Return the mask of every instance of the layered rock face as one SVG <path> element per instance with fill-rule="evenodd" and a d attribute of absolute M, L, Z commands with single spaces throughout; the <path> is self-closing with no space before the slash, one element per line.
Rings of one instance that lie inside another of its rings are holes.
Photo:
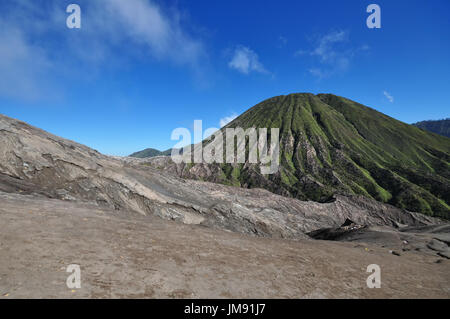
<path fill-rule="evenodd" d="M 0 115 L 0 191 L 10 193 L 25 194 L 74 202 L 81 202 L 121 211 L 131 211 L 146 215 L 152 214 L 167 219 L 180 221 L 187 224 L 198 224 L 232 231 L 260 236 L 298 239 L 307 237 L 306 233 L 322 228 L 340 226 L 347 218 L 359 224 L 398 227 L 406 225 L 415 226 L 440 223 L 438 219 L 411 212 L 358 195 L 350 196 L 337 195 L 334 200 L 327 203 L 320 203 L 283 197 L 262 189 L 246 189 L 180 178 L 148 164 L 146 160 L 105 156 L 94 150 L 74 142 L 58 137 L 14 119 Z"/>

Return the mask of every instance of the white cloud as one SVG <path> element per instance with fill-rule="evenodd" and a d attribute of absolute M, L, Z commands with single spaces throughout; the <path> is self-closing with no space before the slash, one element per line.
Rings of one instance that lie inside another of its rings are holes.
<path fill-rule="evenodd" d="M 315 58 L 315 62 L 313 67 L 309 68 L 309 72 L 314 76 L 320 78 L 325 78 L 335 74 L 347 71 L 351 65 L 351 61 L 355 54 L 361 51 L 365 51 L 370 50 L 368 46 L 364 45 L 356 49 L 351 47 L 349 44 L 349 35 L 348 31 L 339 30 L 341 31 L 334 31 L 318 37 L 313 48 L 309 50 L 301 49 L 295 52 L 294 55 L 298 57 L 303 56 L 309 56 Z"/>
<path fill-rule="evenodd" d="M 268 72 L 259 60 L 258 55 L 252 50 L 247 47 L 243 46 L 238 46 L 235 50 L 233 56 L 231 60 L 228 64 L 229 67 L 238 71 L 244 74 L 248 74 L 251 72 L 268 73 Z"/>
<path fill-rule="evenodd" d="M 366 51 L 370 49 L 369 45 L 365 44 L 363 45 L 359 48 L 359 50 L 364 51 Z"/>
<path fill-rule="evenodd" d="M 300 50 L 297 50 L 294 54 L 294 56 L 299 56 L 306 55 L 310 53 L 308 50 L 298 49 Z"/>
<path fill-rule="evenodd" d="M 90 80 L 106 68 L 122 68 L 135 59 L 167 62 L 189 67 L 197 77 L 201 71 L 207 56 L 202 41 L 190 34 L 176 10 L 165 11 L 152 0 L 99 0 L 95 1 L 77 0 L 81 8 L 82 29 L 70 31 L 66 26 L 67 12 L 59 0 L 47 0 L 44 5 L 37 1 L 19 0 L 4 5 L 0 13 L 0 96 L 23 99 L 48 98 L 58 95 L 68 81 L 76 80 L 81 81 Z"/>
<path fill-rule="evenodd" d="M 17 98 L 27 100 L 34 100 L 39 98 L 43 95 L 49 94 L 49 89 L 45 80 L 45 74 L 52 71 L 52 63 L 44 50 L 28 42 L 22 31 L 8 26 L 1 23 L 0 28 L 0 95 L 10 98 Z"/>
<path fill-rule="evenodd" d="M 394 98 L 391 94 L 386 91 L 383 91 L 383 95 L 388 99 L 390 103 L 393 103 L 394 102 Z"/>
<path fill-rule="evenodd" d="M 288 41 L 289 40 L 285 37 L 280 35 L 278 39 L 278 45 L 276 45 L 280 48 L 281 48 L 287 45 Z"/>
<path fill-rule="evenodd" d="M 228 116 L 225 117 L 220 119 L 220 128 L 224 127 L 225 126 L 236 118 L 237 118 L 238 115 L 234 113 L 232 115 Z"/>
<path fill-rule="evenodd" d="M 318 78 L 324 78 L 328 76 L 328 73 L 325 71 L 319 68 L 312 68 L 308 70 L 312 75 Z"/>
<path fill-rule="evenodd" d="M 334 43 L 341 43 L 347 41 L 348 37 L 348 33 L 344 31 L 336 31 L 325 35 L 318 40 L 318 46 L 311 52 L 311 56 L 312 55 L 318 56 L 323 63 L 329 62 L 333 62 L 339 54 L 334 47 Z"/>
<path fill-rule="evenodd" d="M 180 63 L 196 64 L 203 55 L 204 51 L 202 42 L 193 38 L 181 27 L 178 14 L 170 15 L 163 13 L 162 9 L 153 1 L 143 0 L 103 0 L 102 7 L 108 9 L 107 13 L 109 20 L 116 35 L 120 36 L 124 36 L 131 40 L 136 44 L 142 44 L 147 46 L 152 55 L 158 58 L 165 59 L 170 59 Z M 100 26 L 105 20 L 98 25 Z"/>

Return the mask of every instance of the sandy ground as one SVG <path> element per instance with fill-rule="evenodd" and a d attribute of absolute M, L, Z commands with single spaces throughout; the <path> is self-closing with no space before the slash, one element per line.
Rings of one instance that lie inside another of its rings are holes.
<path fill-rule="evenodd" d="M 392 255 L 384 248 L 370 244 L 333 242 L 309 240 L 295 241 L 259 238 L 197 226 L 191 226 L 163 220 L 156 217 L 113 211 L 101 210 L 93 206 L 56 200 L 38 199 L 30 196 L 4 195 L 0 196 L 0 298 L 450 298 L 450 262 L 446 260 L 416 251 L 406 252 L 399 256 Z M 81 289 L 69 289 L 66 285 L 67 274 L 66 269 L 69 264 L 79 264 L 81 268 Z M 378 264 L 381 268 L 381 289 L 370 289 L 366 287 L 367 269 L 368 264 Z"/>

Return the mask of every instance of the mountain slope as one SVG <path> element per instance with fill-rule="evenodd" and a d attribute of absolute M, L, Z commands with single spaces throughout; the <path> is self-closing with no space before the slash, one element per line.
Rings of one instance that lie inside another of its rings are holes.
<path fill-rule="evenodd" d="M 223 128 L 224 136 L 226 127 L 280 128 L 280 147 L 281 165 L 278 174 L 262 176 L 258 166 L 254 164 L 217 164 L 213 165 L 191 164 L 176 169 L 181 176 L 252 188 L 256 187 L 265 188 L 277 194 L 322 202 L 330 201 L 337 194 L 357 194 L 413 211 L 435 216 L 450 218 L 450 139 L 432 134 L 389 117 L 375 110 L 344 98 L 329 94 L 315 95 L 307 93 L 274 97 L 254 106 Z"/>
<path fill-rule="evenodd" d="M 413 125 L 420 128 L 437 134 L 445 136 L 450 138 L 450 118 L 446 118 L 448 119 L 436 120 L 423 121 L 416 123 L 413 124 Z"/>

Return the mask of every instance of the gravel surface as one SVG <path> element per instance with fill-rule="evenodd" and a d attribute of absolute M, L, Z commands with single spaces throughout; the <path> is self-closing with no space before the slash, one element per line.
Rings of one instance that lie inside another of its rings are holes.
<path fill-rule="evenodd" d="M 450 298 L 450 265 L 448 260 L 418 251 L 405 251 L 399 256 L 393 255 L 386 247 L 358 242 L 338 242 L 314 240 L 294 240 L 261 238 L 194 225 L 188 225 L 155 217 L 104 209 L 92 205 L 21 195 L 0 193 L 0 298 Z M 367 267 L 370 263 L 381 266 L 381 289 L 370 289 L 366 287 Z M 69 289 L 66 285 L 67 274 L 66 269 L 69 264 L 78 264 L 81 268 L 81 289 Z"/>

